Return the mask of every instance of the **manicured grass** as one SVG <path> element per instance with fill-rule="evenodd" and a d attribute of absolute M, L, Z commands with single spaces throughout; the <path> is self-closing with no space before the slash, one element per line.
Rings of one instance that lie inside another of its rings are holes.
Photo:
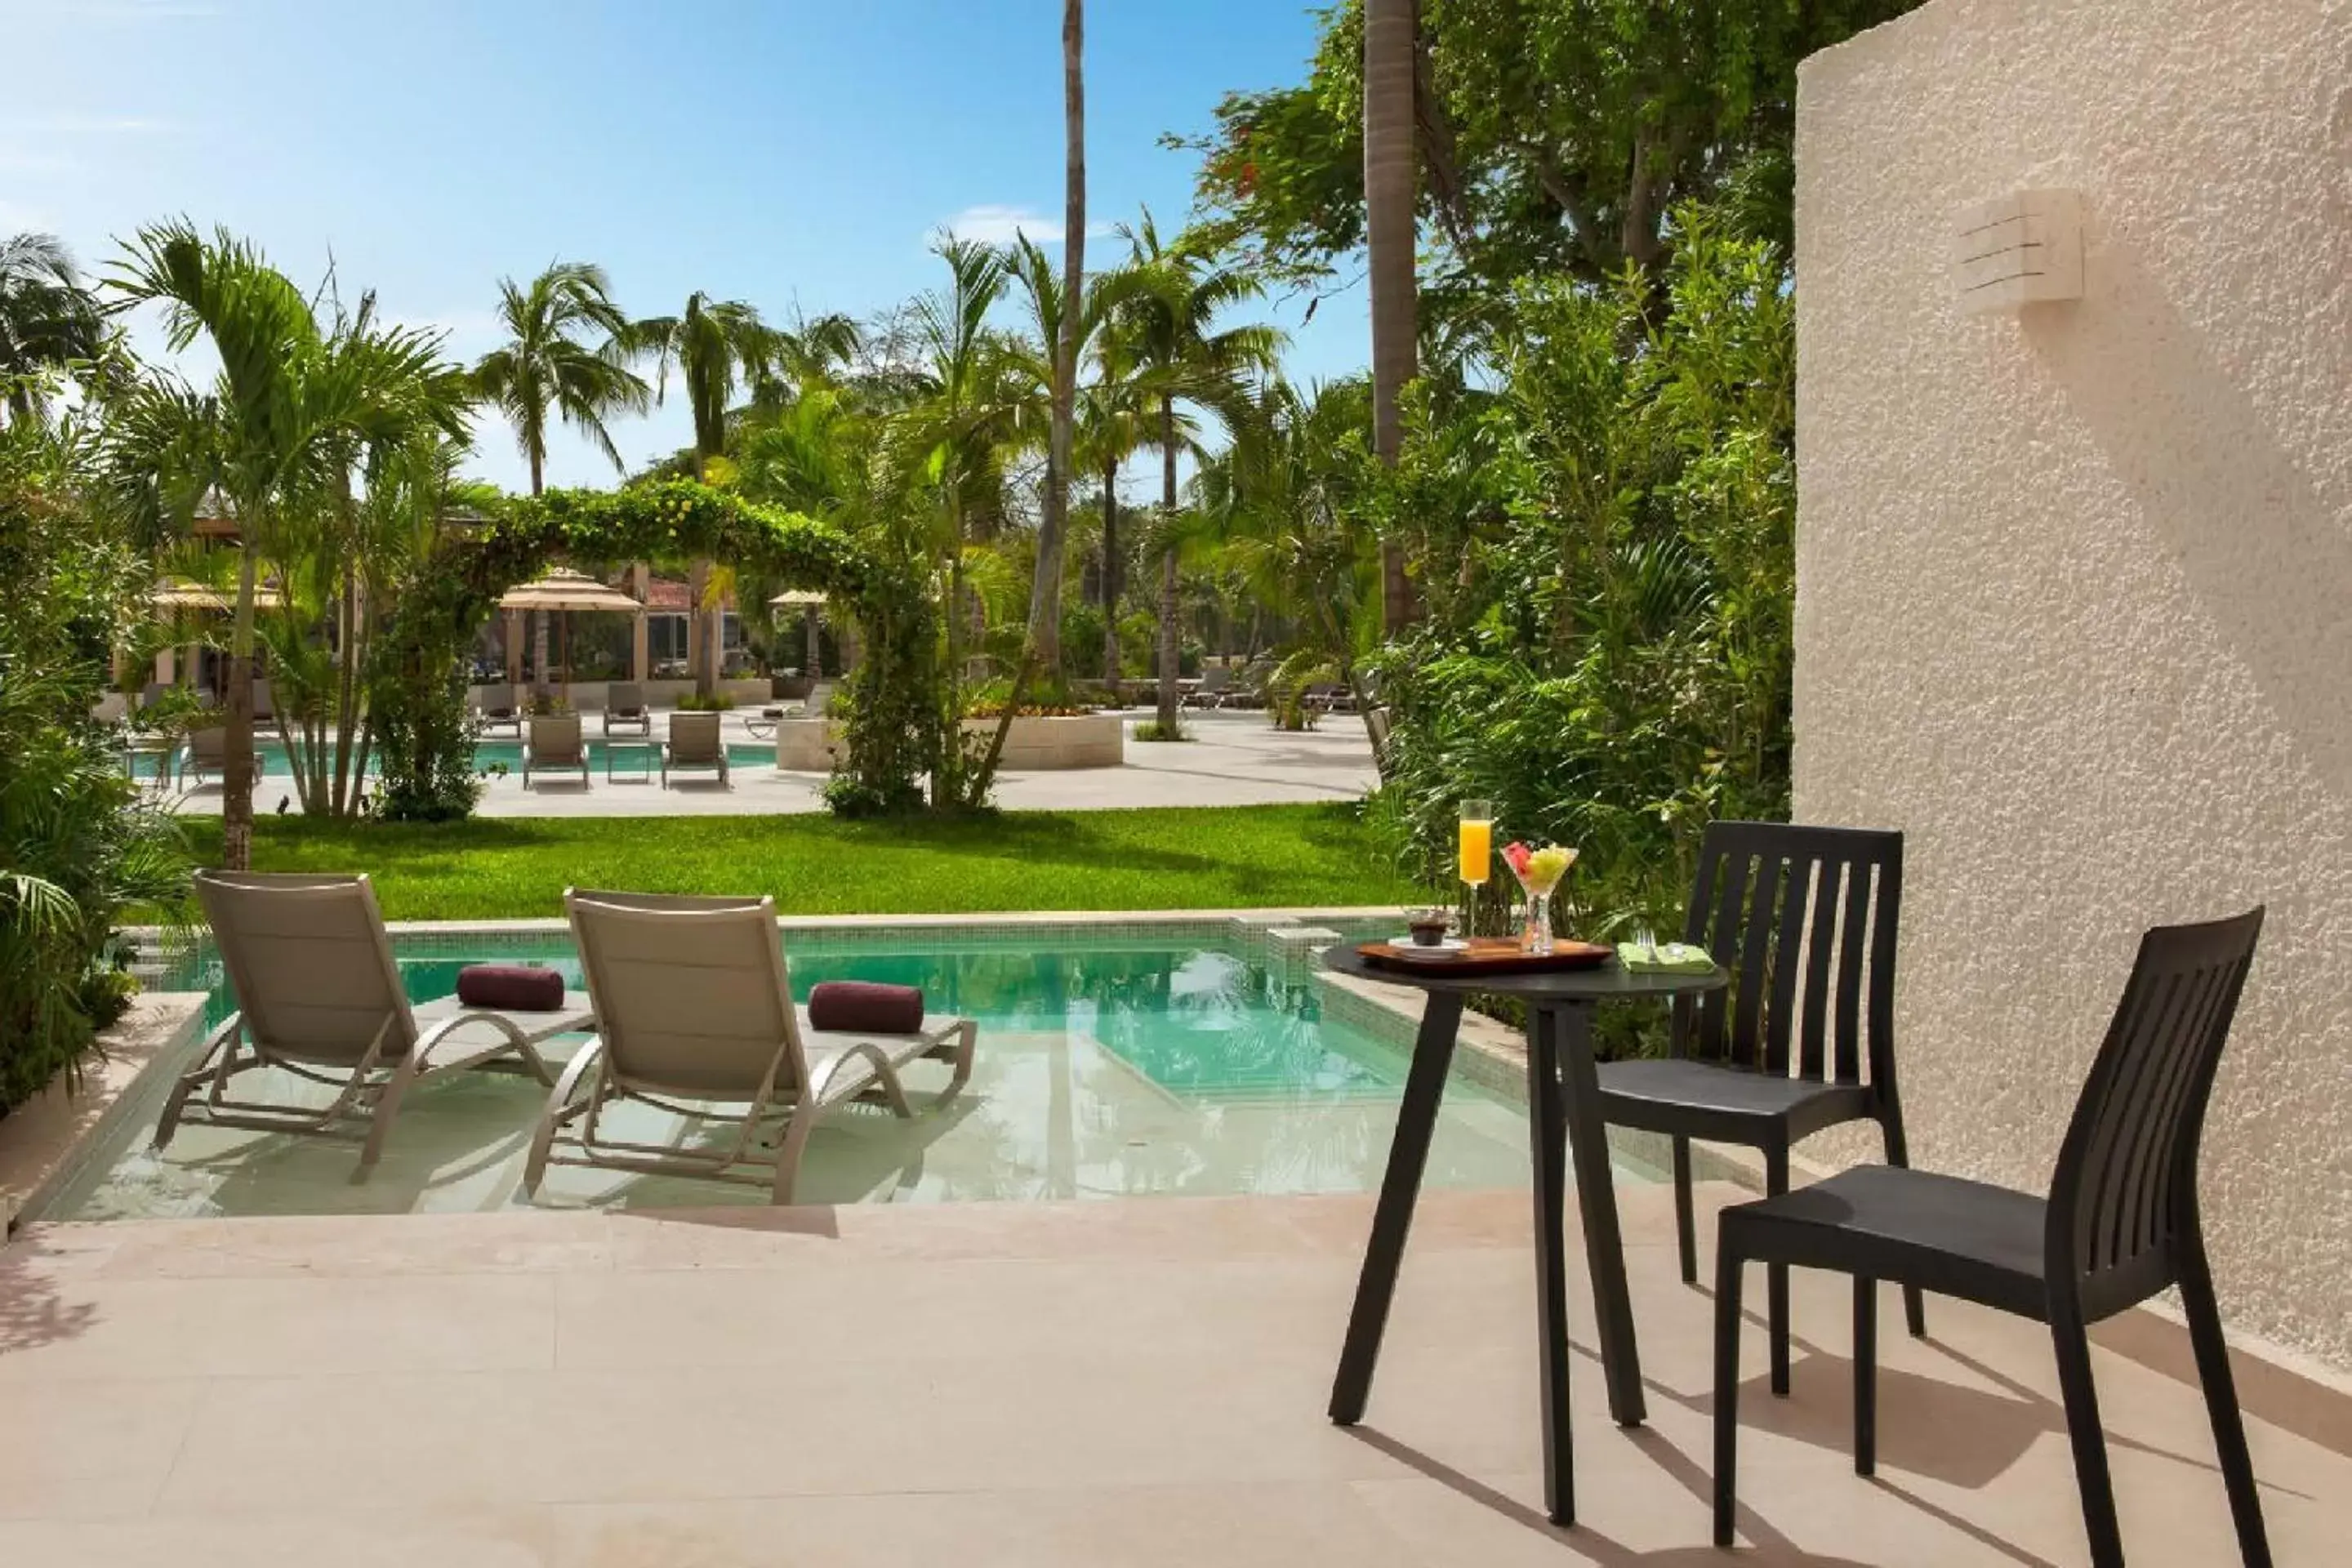
<path fill-rule="evenodd" d="M 473 820 L 444 826 L 345 824 L 266 816 L 256 825 L 255 869 L 369 872 L 388 920 L 461 920 L 560 917 L 566 885 L 642 891 L 772 894 L 783 914 L 1120 910 L 1390 904 L 1411 900 L 1414 892 L 1344 805 L 1008 814 L 985 819 L 844 822 L 826 816 Z M 218 864 L 218 820 L 188 823 L 200 863 Z"/>

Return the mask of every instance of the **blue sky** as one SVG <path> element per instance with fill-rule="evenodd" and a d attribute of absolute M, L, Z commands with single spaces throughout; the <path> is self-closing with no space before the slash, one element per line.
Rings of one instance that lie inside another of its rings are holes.
<path fill-rule="evenodd" d="M 557 257 L 602 262 L 632 314 L 675 313 L 693 289 L 751 301 L 772 319 L 837 310 L 863 315 L 932 286 L 943 270 L 925 243 L 943 225 L 1001 238 L 1026 214 L 1038 238 L 1060 233 L 1062 142 L 1058 0 L 0 0 L 11 99 L 0 102 L 0 229 L 58 232 L 95 272 L 138 224 L 177 212 L 247 235 L 300 284 L 316 282 L 332 255 L 347 300 L 369 286 L 397 320 L 447 327 L 451 352 L 470 360 L 496 342 L 490 318 L 499 276 L 526 277 Z M 1157 145 L 1160 132 L 1205 130 L 1222 91 L 1301 80 L 1315 33 L 1305 0 L 1094 0 L 1087 46 L 1090 256 L 1112 257 L 1108 226 L 1148 205 L 1171 228 L 1189 207 L 1193 159 Z M 1291 372 L 1301 379 L 1360 369 L 1369 354 L 1364 301 L 1355 291 L 1326 303 L 1295 339 Z M 678 400 L 614 432 L 631 464 L 686 443 L 687 416 Z M 474 471 L 519 489 L 526 472 L 503 426 L 484 421 Z M 551 483 L 609 483 L 611 467 L 568 434 L 550 455 Z M 1296 329 L 1301 302 L 1270 312 Z"/>

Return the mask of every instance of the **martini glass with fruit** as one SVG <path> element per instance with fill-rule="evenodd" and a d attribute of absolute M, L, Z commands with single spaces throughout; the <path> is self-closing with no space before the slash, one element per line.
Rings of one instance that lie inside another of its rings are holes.
<path fill-rule="evenodd" d="M 1578 857 L 1575 848 L 1554 845 L 1531 846 L 1516 841 L 1503 848 L 1502 857 L 1520 886 L 1527 901 L 1527 916 L 1520 941 L 1521 951 L 1533 955 L 1550 955 L 1554 947 L 1550 916 L 1550 898 Z"/>

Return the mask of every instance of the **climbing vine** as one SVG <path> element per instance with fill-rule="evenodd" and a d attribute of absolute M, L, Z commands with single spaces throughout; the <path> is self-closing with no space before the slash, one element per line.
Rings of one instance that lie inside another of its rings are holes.
<path fill-rule="evenodd" d="M 593 563 L 643 561 L 676 565 L 698 557 L 730 561 L 796 587 L 820 591 L 857 626 L 864 655 L 850 679 L 845 759 L 827 795 L 837 809 L 851 812 L 902 811 L 920 803 L 919 776 L 937 748 L 938 627 L 930 597 L 919 574 L 877 555 L 861 542 L 823 521 L 745 500 L 690 480 L 674 479 L 611 491 L 558 490 L 508 501 L 479 528 L 448 531 L 422 561 L 402 593 L 382 646 L 386 679 L 407 689 L 409 711 L 462 701 L 462 686 L 450 676 L 504 594 L 560 558 Z M 467 744 L 461 726 L 411 726 L 397 764 L 402 774 L 420 780 L 446 775 L 446 749 Z"/>

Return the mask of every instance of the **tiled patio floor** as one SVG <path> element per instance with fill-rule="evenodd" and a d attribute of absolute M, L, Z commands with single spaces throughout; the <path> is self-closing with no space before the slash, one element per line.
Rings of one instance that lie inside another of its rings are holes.
<path fill-rule="evenodd" d="M 2035 1328 L 1947 1302 L 1931 1302 L 1931 1343 L 1885 1333 L 1880 1479 L 1857 1479 L 1847 1462 L 1846 1294 L 1798 1277 L 1796 1396 L 1779 1404 L 1763 1393 L 1761 1330 L 1751 1331 L 1742 1552 L 1729 1559 L 1706 1546 L 1706 1297 L 1676 1280 L 1664 1189 L 1622 1188 L 1654 1422 L 1631 1435 L 1608 1424 L 1587 1334 L 1574 1363 L 1580 1527 L 1557 1531 L 1540 1519 L 1530 1336 L 1534 1295 L 1522 1194 L 1432 1194 L 1423 1207 L 1368 1425 L 1349 1435 L 1321 1415 L 1369 1205 L 1358 1197 L 132 1223 L 37 1229 L 0 1253 L 0 1563 L 92 1565 L 724 1565 L 1481 1564 L 2077 1564 L 2084 1559 L 2051 1363 Z M 2098 1368 L 2134 1564 L 2232 1563 L 2225 1504 L 2179 1334 L 2143 1319 L 2108 1335 Z M 2280 1563 L 2338 1563 L 2352 1535 L 2352 1407 L 2304 1384 L 2250 1375 L 2253 1449 Z"/>

